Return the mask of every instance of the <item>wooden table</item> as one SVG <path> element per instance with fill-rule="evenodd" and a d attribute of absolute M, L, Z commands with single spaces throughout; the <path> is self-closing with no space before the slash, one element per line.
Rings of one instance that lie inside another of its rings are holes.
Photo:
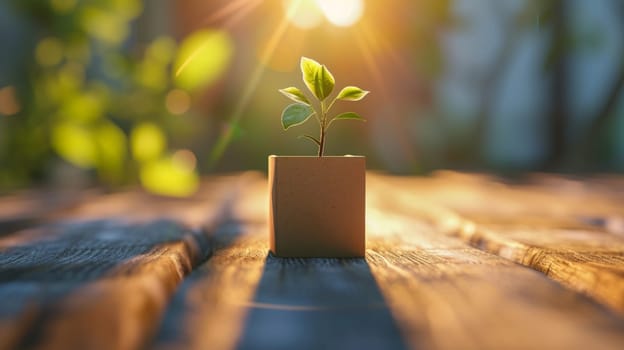
<path fill-rule="evenodd" d="M 67 197 L 33 191 L 0 199 L 0 349 L 128 349 L 145 348 L 168 349 L 540 349 L 624 349 L 624 178 L 603 176 L 581 179 L 535 174 L 514 182 L 487 176 L 446 172 L 423 178 L 387 176 L 370 172 L 367 178 L 367 250 L 366 259 L 281 259 L 267 255 L 267 179 L 257 172 L 206 178 L 198 194 L 188 199 L 166 199 L 135 191 L 106 194 L 96 190 Z"/>

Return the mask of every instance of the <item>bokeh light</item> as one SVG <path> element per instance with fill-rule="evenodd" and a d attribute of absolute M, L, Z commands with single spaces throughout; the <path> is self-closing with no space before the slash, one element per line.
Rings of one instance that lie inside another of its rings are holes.
<path fill-rule="evenodd" d="M 189 110 L 191 103 L 191 99 L 189 95 L 186 91 L 179 89 L 173 89 L 167 94 L 165 102 L 167 110 L 172 114 L 177 115 L 184 114 Z"/>
<path fill-rule="evenodd" d="M 15 87 L 11 86 L 0 88 L 0 115 L 10 116 L 16 114 L 21 110 L 21 106 L 18 100 Z"/>
<path fill-rule="evenodd" d="M 147 163 L 141 168 L 140 177 L 142 185 L 148 190 L 154 193 L 162 195 L 180 197 L 188 196 L 194 193 L 197 189 L 199 185 L 199 180 L 197 175 L 194 171 L 187 163 L 171 158 L 163 158 Z"/>
<path fill-rule="evenodd" d="M 36 59 L 39 64 L 43 66 L 53 66 L 59 63 L 63 58 L 63 49 L 61 41 L 55 38 L 47 38 L 40 41 L 37 46 L 35 51 Z"/>
<path fill-rule="evenodd" d="M 172 156 L 172 160 L 177 163 L 186 168 L 192 170 L 196 168 L 197 163 L 197 159 L 195 155 L 191 150 L 186 149 L 182 149 L 176 151 Z"/>
<path fill-rule="evenodd" d="M 132 153 L 135 159 L 142 162 L 152 160 L 158 158 L 163 153 L 166 148 L 166 138 L 164 134 L 158 126 L 152 123 L 146 122 L 139 124 L 132 130 L 131 137 L 131 145 Z"/>
<path fill-rule="evenodd" d="M 64 158 L 79 167 L 88 168 L 94 165 L 97 160 L 97 147 L 92 134 L 88 128 L 69 122 L 63 122 L 55 126 L 52 131 L 52 144 L 56 151 Z"/>
<path fill-rule="evenodd" d="M 78 0 L 51 0 L 50 3 L 53 9 L 57 12 L 63 14 L 67 13 L 74 9 L 76 5 L 77 1 Z"/>
<path fill-rule="evenodd" d="M 234 51 L 234 46 L 228 33 L 220 30 L 200 30 L 188 36 L 181 44 L 174 62 L 175 82 L 180 87 L 189 90 L 193 90 L 210 84 L 217 80 L 225 71 L 228 66 Z"/>

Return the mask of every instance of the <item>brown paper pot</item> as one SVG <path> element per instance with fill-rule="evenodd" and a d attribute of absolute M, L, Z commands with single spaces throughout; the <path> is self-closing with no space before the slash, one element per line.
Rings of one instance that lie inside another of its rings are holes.
<path fill-rule="evenodd" d="M 329 156 L 325 157 L 269 156 L 269 182 L 270 204 L 269 216 L 270 250 L 276 255 L 282 257 L 363 257 L 365 252 L 365 156 Z"/>

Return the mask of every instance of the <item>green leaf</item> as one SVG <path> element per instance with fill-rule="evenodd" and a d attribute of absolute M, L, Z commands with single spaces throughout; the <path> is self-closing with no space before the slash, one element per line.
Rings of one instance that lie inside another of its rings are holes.
<path fill-rule="evenodd" d="M 335 84 L 335 80 L 333 76 L 329 70 L 323 65 L 317 72 L 315 78 L 315 94 L 317 98 L 321 101 L 325 100 L 329 96 L 333 90 Z"/>
<path fill-rule="evenodd" d="M 369 92 L 370 91 L 363 90 L 357 87 L 353 86 L 347 86 L 341 90 L 336 99 L 348 101 L 358 101 L 364 98 Z"/>
<path fill-rule="evenodd" d="M 306 138 L 312 141 L 318 145 L 319 147 L 320 145 L 320 141 L 314 137 L 309 135 L 301 135 L 297 138 Z"/>
<path fill-rule="evenodd" d="M 297 88 L 295 87 L 290 87 L 283 89 L 281 89 L 278 91 L 288 98 L 296 102 L 302 103 L 308 105 L 310 105 L 310 103 L 306 96 Z"/>
<path fill-rule="evenodd" d="M 340 114 L 333 119 L 337 120 L 355 120 L 366 121 L 365 119 L 356 113 L 352 112 L 348 112 Z"/>
<path fill-rule="evenodd" d="M 311 93 L 312 92 L 317 97 L 315 85 L 317 73 L 323 67 L 316 61 L 306 57 L 302 57 L 300 62 L 300 66 L 302 73 L 302 77 L 305 84 Z"/>
<path fill-rule="evenodd" d="M 334 88 L 335 80 L 332 74 L 326 67 L 311 59 L 306 57 L 302 57 L 300 64 L 304 82 L 309 90 L 321 101 L 327 98 Z"/>
<path fill-rule="evenodd" d="M 310 106 L 298 103 L 292 104 L 286 107 L 282 113 L 281 119 L 284 130 L 286 130 L 291 127 L 302 124 L 314 114 L 313 110 Z"/>

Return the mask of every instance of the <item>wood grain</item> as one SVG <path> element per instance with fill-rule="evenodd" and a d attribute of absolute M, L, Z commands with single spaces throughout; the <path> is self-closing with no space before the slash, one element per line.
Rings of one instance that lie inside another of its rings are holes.
<path fill-rule="evenodd" d="M 399 187 L 405 189 L 393 199 L 400 204 L 398 209 L 405 214 L 419 209 L 422 213 L 425 207 L 431 220 L 446 226 L 445 232 L 460 238 L 475 247 L 537 270 L 568 287 L 592 297 L 624 315 L 624 226 L 624 195 L 624 183 L 613 178 L 597 178 L 584 181 L 551 176 L 533 176 L 527 181 L 519 183 L 506 183 L 497 178 L 451 173 L 443 173 L 431 179 L 383 178 L 385 189 Z"/>
<path fill-rule="evenodd" d="M 109 348 L 132 349 L 139 347 L 154 326 L 145 317 L 150 315 L 154 316 L 165 304 L 175 285 L 191 267 L 197 256 L 190 233 L 177 225 L 169 222 L 157 222 L 142 226 L 113 225 L 108 223 L 93 223 L 57 228 L 64 231 L 54 240 L 33 243 L 3 250 L 0 256 L 0 293 L 2 297 L 0 331 L 8 337 L 0 337 L 0 348 L 37 348 L 41 346 L 52 349 L 83 348 Z"/>
<path fill-rule="evenodd" d="M 212 252 L 210 239 L 205 233 L 218 225 L 222 217 L 228 217 L 230 203 L 245 180 L 246 174 L 222 178 L 216 178 L 193 199 L 185 202 L 148 196 L 140 192 L 108 195 L 80 205 L 51 214 L 59 218 L 56 222 L 43 225 L 0 239 L 0 349 L 21 348 L 70 349 L 134 349 L 143 347 L 153 336 L 171 296 L 183 278 Z"/>
<path fill-rule="evenodd" d="M 85 202 L 45 211 L 46 221 L 28 224 L 0 238 L 0 349 L 127 349 L 146 348 L 169 349 L 266 349 L 371 348 L 396 349 L 620 349 L 624 341 L 624 317 L 620 312 L 622 289 L 622 230 L 624 181 L 617 177 L 600 177 L 584 180 L 538 175 L 516 182 L 503 181 L 492 176 L 441 173 L 429 178 L 403 178 L 371 174 L 367 178 L 367 250 L 365 259 L 280 259 L 268 255 L 267 233 L 267 179 L 254 172 L 205 179 L 198 194 L 190 199 L 166 199 L 135 191 L 110 194 L 88 194 Z"/>

